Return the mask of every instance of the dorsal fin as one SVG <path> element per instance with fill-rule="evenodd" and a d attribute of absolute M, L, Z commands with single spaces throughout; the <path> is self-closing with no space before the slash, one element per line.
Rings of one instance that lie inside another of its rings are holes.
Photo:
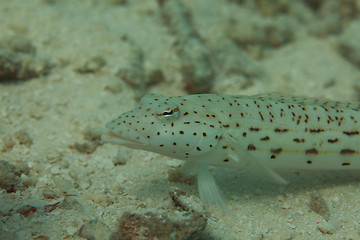
<path fill-rule="evenodd" d="M 248 97 L 251 99 L 259 99 L 263 100 L 274 101 L 289 104 L 296 104 L 312 106 L 323 106 L 327 108 L 338 109 L 347 109 L 356 111 L 360 111 L 360 103 L 358 102 L 344 102 L 329 100 L 328 99 L 314 98 L 299 96 L 295 96 L 279 93 L 269 93 L 265 94 L 261 94 L 250 96 Z"/>

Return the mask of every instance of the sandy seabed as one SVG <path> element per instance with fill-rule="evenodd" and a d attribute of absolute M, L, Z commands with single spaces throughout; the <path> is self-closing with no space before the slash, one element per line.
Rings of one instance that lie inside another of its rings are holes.
<path fill-rule="evenodd" d="M 200 91 L 225 94 L 248 95 L 266 92 L 277 92 L 345 101 L 358 101 L 360 97 L 360 1 L 275 0 L 271 1 L 211 0 L 183 1 L 123 0 L 0 0 L 0 239 L 146 239 L 156 235 L 160 239 L 360 239 L 360 180 L 356 173 L 351 177 L 330 173 L 292 171 L 284 173 L 291 183 L 287 188 L 283 189 L 245 173 L 227 169 L 214 169 L 213 174 L 228 198 L 232 216 L 228 216 L 214 206 L 202 206 L 198 196 L 196 180 L 179 181 L 174 173 L 183 162 L 152 153 L 127 149 L 114 145 L 101 143 L 98 138 L 105 129 L 105 123 L 133 107 L 141 96 L 151 92 L 160 92 L 166 95 L 183 95 Z M 153 213 L 154 225 L 164 215 L 171 232 L 151 232 L 151 226 L 141 223 L 148 212 Z M 130 214 L 138 214 L 139 222 L 132 231 L 123 227 L 131 221 Z M 182 229 L 191 229 L 182 218 L 185 214 L 200 213 L 191 219 L 192 229 L 185 233 Z M 149 228 L 146 238 L 138 227 L 142 224 Z M 179 191 L 185 198 L 174 197 Z"/>

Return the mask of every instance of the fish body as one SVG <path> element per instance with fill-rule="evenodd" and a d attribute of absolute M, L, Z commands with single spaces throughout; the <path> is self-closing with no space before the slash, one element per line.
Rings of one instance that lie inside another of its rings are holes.
<path fill-rule="evenodd" d="M 277 183 L 284 184 L 288 182 L 275 172 L 276 169 L 319 169 L 323 170 L 352 169 L 360 169 L 360 126 L 358 122 L 360 118 L 359 103 L 344 103 L 319 99 L 289 96 L 277 94 L 271 94 L 248 96 L 238 96 L 211 94 L 203 94 L 178 97 L 166 97 L 160 94 L 151 94 L 142 98 L 139 106 L 128 112 L 124 113 L 106 125 L 109 131 L 103 135 L 103 140 L 133 148 L 155 152 L 178 159 L 187 160 L 183 168 L 187 171 L 197 171 L 200 196 L 204 201 L 224 205 L 224 199 L 213 178 L 208 171 L 208 166 L 215 166 L 254 170 Z"/>

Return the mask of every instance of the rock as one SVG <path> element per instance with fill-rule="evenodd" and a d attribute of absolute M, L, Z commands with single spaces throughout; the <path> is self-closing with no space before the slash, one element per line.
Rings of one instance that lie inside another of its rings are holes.
<path fill-rule="evenodd" d="M 90 154 L 94 152 L 97 148 L 98 146 L 102 144 L 101 141 L 101 136 L 103 132 L 103 128 L 101 127 L 87 127 L 83 133 L 85 141 L 87 142 L 81 143 L 76 143 L 75 142 L 74 147 L 78 152 L 83 153 Z"/>
<path fill-rule="evenodd" d="M 14 212 L 16 212 L 24 216 L 25 218 L 34 213 L 37 211 L 37 208 L 33 206 L 28 205 L 24 205 L 26 206 L 23 206 L 19 208 Z"/>
<path fill-rule="evenodd" d="M 112 159 L 114 166 L 125 165 L 127 162 L 126 156 L 123 151 L 119 150 L 114 158 Z"/>
<path fill-rule="evenodd" d="M 147 76 L 147 84 L 150 86 L 155 85 L 160 83 L 165 82 L 165 78 L 163 73 L 161 69 L 154 69 L 150 71 L 149 72 Z"/>
<path fill-rule="evenodd" d="M 177 209 L 179 211 L 196 212 L 200 213 L 204 212 L 204 208 L 202 202 L 197 198 L 176 187 L 172 187 L 169 191 L 169 195 L 174 205 Z"/>
<path fill-rule="evenodd" d="M 21 182 L 24 187 L 35 187 L 38 182 L 38 178 L 34 175 L 32 174 L 26 175 L 22 174 L 21 177 Z"/>
<path fill-rule="evenodd" d="M 104 130 L 103 129 L 102 127 L 87 127 L 83 133 L 84 137 L 85 140 L 97 143 L 98 144 L 100 144 L 101 139 L 101 135 L 102 135 Z"/>
<path fill-rule="evenodd" d="M 90 221 L 86 223 L 80 228 L 79 232 L 79 236 L 91 240 L 104 240 L 111 239 L 112 233 L 108 226 L 98 220 L 90 220 Z"/>
<path fill-rule="evenodd" d="M 48 188 L 47 188 L 43 190 L 42 193 L 45 198 L 50 199 L 54 199 L 59 197 L 59 194 L 53 190 Z"/>
<path fill-rule="evenodd" d="M 35 47 L 30 40 L 22 36 L 17 36 L 13 38 L 8 40 L 7 43 L 7 47 L 11 49 L 12 51 L 16 52 L 29 54 L 34 55 L 36 51 L 36 49 Z"/>
<path fill-rule="evenodd" d="M 175 36 L 177 40 L 174 48 L 181 62 L 181 68 L 182 79 L 185 85 L 185 90 L 191 94 L 202 93 L 209 93 L 213 86 L 215 75 L 211 61 L 212 52 L 211 52 L 204 43 L 199 34 L 193 25 L 189 16 L 190 15 L 188 11 L 181 1 L 175 0 L 167 1 L 169 0 L 158 0 L 158 2 L 163 20 L 169 29 Z"/>
<path fill-rule="evenodd" d="M 7 152 L 12 150 L 16 143 L 16 141 L 14 140 L 12 136 L 8 135 L 1 137 L 2 145 L 2 146 L 0 150 L 3 152 Z"/>
<path fill-rule="evenodd" d="M 33 141 L 32 140 L 32 139 L 28 133 L 24 130 L 19 130 L 21 131 L 18 131 L 14 133 L 14 137 L 17 139 L 19 144 L 24 145 L 28 147 L 30 147 Z"/>
<path fill-rule="evenodd" d="M 54 181 L 56 185 L 57 189 L 66 195 L 71 196 L 77 195 L 77 190 L 75 188 L 74 183 L 70 180 L 59 177 L 55 177 L 54 180 Z"/>
<path fill-rule="evenodd" d="M 83 153 L 90 154 L 94 152 L 98 146 L 98 144 L 91 142 L 86 142 L 84 143 L 76 143 L 75 142 L 74 147 L 78 152 Z"/>
<path fill-rule="evenodd" d="M 141 214 L 126 212 L 121 216 L 118 232 L 123 239 L 135 239 L 139 240 L 146 239 L 159 239 L 163 240 L 172 239 L 199 239 L 201 236 L 207 224 L 207 219 L 198 213 L 185 212 L 181 213 L 177 212 L 173 213 L 164 213 L 156 212 L 158 213 L 149 212 Z"/>
<path fill-rule="evenodd" d="M 311 210 L 315 212 L 321 216 L 325 218 L 323 219 L 329 220 L 330 218 L 330 214 L 328 206 L 326 202 L 319 192 L 316 192 L 311 194 L 310 203 L 309 205 Z"/>
<path fill-rule="evenodd" d="M 81 203 L 79 202 L 77 197 L 70 196 L 66 196 L 63 201 L 59 203 L 58 207 L 65 210 L 79 211 L 83 211 L 83 207 Z"/>
<path fill-rule="evenodd" d="M 359 46 L 360 38 L 360 21 L 354 21 L 349 27 L 345 29 L 344 33 L 341 36 L 339 40 L 339 45 L 338 43 L 340 53 L 347 59 L 356 66 L 360 68 L 360 44 Z"/>
<path fill-rule="evenodd" d="M 272 21 L 243 22 L 233 21 L 231 25 L 227 28 L 227 35 L 237 44 L 241 47 L 245 48 L 249 46 L 259 45 L 263 47 L 272 47 L 274 48 L 279 47 L 293 41 L 294 37 L 294 29 L 292 29 L 292 25 L 285 19 L 279 18 L 279 19 Z"/>
<path fill-rule="evenodd" d="M 45 60 L 37 59 L 27 54 L 13 52 L 6 49 L 0 49 L 0 82 L 2 81 L 21 80 L 25 80 L 40 76 L 40 75 L 44 75 L 50 71 L 50 64 Z"/>
<path fill-rule="evenodd" d="M 4 40 L 0 42 L 0 82 L 4 81 L 21 80 L 25 80 L 41 76 L 46 74 L 51 70 L 51 65 L 48 60 L 42 59 L 35 56 L 36 50 L 34 45 L 27 39 L 23 37 L 19 36 L 8 40 Z"/>
<path fill-rule="evenodd" d="M 22 173 L 28 172 L 28 169 L 19 166 L 6 161 L 0 159 L 0 188 L 1 188 L 5 189 L 8 193 L 15 192 L 20 189 L 22 188 L 21 179 L 20 177 Z"/>
<path fill-rule="evenodd" d="M 89 59 L 81 66 L 76 69 L 75 70 L 80 73 L 95 73 L 99 71 L 106 65 L 106 61 L 103 57 L 99 56 L 96 56 Z"/>

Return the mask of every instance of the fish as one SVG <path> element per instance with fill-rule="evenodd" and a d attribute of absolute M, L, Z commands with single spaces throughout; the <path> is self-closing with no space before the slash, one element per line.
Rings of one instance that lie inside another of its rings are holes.
<path fill-rule="evenodd" d="M 130 148 L 143 150 L 157 153 L 178 159 L 185 160 L 182 170 L 187 174 L 194 173 L 198 175 L 198 189 L 201 200 L 205 203 L 218 205 L 226 208 L 226 198 L 209 171 L 209 166 L 222 167 L 252 171 L 274 183 L 284 185 L 289 182 L 276 171 L 283 169 L 294 170 L 327 170 L 360 169 L 360 104 L 355 102 L 347 103 L 317 98 L 309 98 L 276 93 L 261 94 L 250 96 L 243 95 L 239 96 L 215 94 L 199 94 L 183 96 L 171 96 L 167 97 L 159 93 L 152 93 L 141 98 L 139 105 L 132 110 L 124 113 L 106 124 L 107 131 L 102 136 L 102 141 L 121 145 Z"/>

